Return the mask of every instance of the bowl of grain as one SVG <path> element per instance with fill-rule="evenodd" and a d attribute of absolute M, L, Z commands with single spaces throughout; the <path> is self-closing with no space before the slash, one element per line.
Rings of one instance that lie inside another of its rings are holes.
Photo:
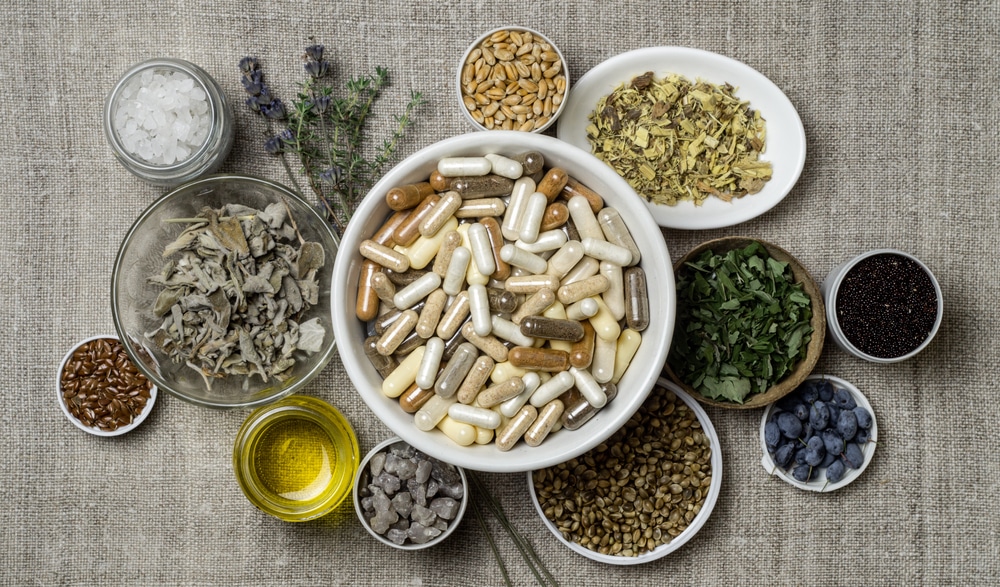
<path fill-rule="evenodd" d="M 334 272 L 333 323 L 342 362 L 361 399 L 390 430 L 419 451 L 465 469 L 518 473 L 563 462 L 595 446 L 625 423 L 653 387 L 665 358 L 673 328 L 675 297 L 673 275 L 665 240 L 642 203 L 619 175 L 587 153 L 549 136 L 513 131 L 489 131 L 461 135 L 436 143 L 407 158 L 384 176 L 360 204 L 344 234 Z M 444 171 L 480 170 L 488 183 L 505 185 L 506 194 L 460 198 L 455 182 L 434 188 Z M 529 173 L 513 180 L 485 171 L 491 157 L 508 167 L 525 167 Z M 635 293 L 633 306 L 623 307 L 612 281 Z M 597 248 L 616 252 L 617 263 L 597 261 Z M 519 208 L 534 220 L 516 230 Z M 611 242 L 626 233 L 636 250 Z M 585 422 L 577 410 L 588 406 L 598 411 Z M 562 426 L 564 412 L 573 416 L 570 426 Z M 598 217 L 610 226 L 607 240 Z M 510 165 L 519 158 L 531 164 Z M 401 193 L 414 192 L 410 202 Z M 611 385 L 619 391 L 612 401 Z"/>
<path fill-rule="evenodd" d="M 458 68 L 456 86 L 459 103 L 466 118 L 477 130 L 514 130 L 540 133 L 552 126 L 563 110 L 569 88 L 569 74 L 562 52 L 549 38 L 532 29 L 518 26 L 504 26 L 484 33 L 472 43 L 463 55 Z"/>
<path fill-rule="evenodd" d="M 696 401 L 673 382 L 661 377 L 641 408 L 621 429 L 599 446 L 567 462 L 528 473 L 527 480 L 531 501 L 547 529 L 567 548 L 592 560 L 615 565 L 643 564 L 667 556 L 691 540 L 708 521 L 721 490 L 723 465 L 718 436 L 706 412 Z"/>
<path fill-rule="evenodd" d="M 331 228 L 310 203 L 280 184 L 250 176 L 214 175 L 183 184 L 158 199 L 141 213 L 124 237 L 114 263 L 111 293 L 112 316 L 118 337 L 137 368 L 159 388 L 192 403 L 212 408 L 249 408 L 269 403 L 303 389 L 334 357 L 335 348 L 329 303 L 333 264 L 338 242 Z"/>
<path fill-rule="evenodd" d="M 772 243 L 747 237 L 726 237 L 701 243 L 673 265 L 677 276 L 678 312 L 672 348 L 663 370 L 671 379 L 698 400 L 706 404 L 725 408 L 748 409 L 766 406 L 792 391 L 811 373 L 822 351 L 826 329 L 825 304 L 819 288 L 804 266 L 786 250 Z"/>

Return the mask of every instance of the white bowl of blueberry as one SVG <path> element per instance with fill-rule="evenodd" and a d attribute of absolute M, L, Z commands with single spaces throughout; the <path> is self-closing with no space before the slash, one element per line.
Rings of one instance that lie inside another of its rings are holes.
<path fill-rule="evenodd" d="M 819 492 L 834 491 L 851 483 L 867 468 L 873 456 L 877 443 L 877 427 L 872 406 L 864 395 L 851 383 L 831 375 L 811 375 L 793 391 L 766 409 L 760 424 L 760 439 L 763 451 L 762 464 L 767 472 L 801 489 Z"/>

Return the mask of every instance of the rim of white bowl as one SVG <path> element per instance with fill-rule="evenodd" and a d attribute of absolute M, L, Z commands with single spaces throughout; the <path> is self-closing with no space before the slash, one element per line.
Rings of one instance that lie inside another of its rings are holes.
<path fill-rule="evenodd" d="M 718 435 L 707 413 L 700 403 L 673 382 L 662 377 L 657 380 L 657 384 L 670 390 L 690 408 L 694 411 L 710 441 L 711 451 L 712 481 L 709 488 L 709 492 L 698 514 L 688 527 L 670 542 L 659 546 L 652 551 L 633 557 L 606 555 L 591 550 L 577 543 L 566 540 L 555 525 L 545 516 L 536 494 L 532 477 L 533 471 L 527 472 L 527 481 L 530 497 L 536 511 L 543 523 L 562 545 L 583 556 L 599 562 L 615 565 L 637 565 L 660 559 L 679 549 L 696 535 L 707 522 L 716 504 L 721 490 L 723 471 L 722 453 Z"/>
<path fill-rule="evenodd" d="M 87 426 L 77 418 L 71 414 L 62 395 L 61 377 L 66 365 L 76 350 L 85 344 L 94 340 L 105 339 L 121 341 L 117 335 L 104 334 L 89 337 L 76 342 L 67 352 L 60 363 L 56 376 L 56 400 L 61 410 L 68 420 L 81 430 L 96 436 L 109 437 L 118 436 L 129 432 L 137 427 L 147 418 L 155 403 L 158 392 L 157 385 L 153 385 L 150 391 L 150 396 L 143 410 L 138 415 L 134 417 L 132 422 L 126 426 L 120 427 L 115 430 L 103 430 L 98 427 Z"/>

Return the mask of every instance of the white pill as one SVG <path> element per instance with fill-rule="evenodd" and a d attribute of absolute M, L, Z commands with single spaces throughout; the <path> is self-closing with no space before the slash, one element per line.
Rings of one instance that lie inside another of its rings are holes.
<path fill-rule="evenodd" d="M 507 206 L 501 227 L 502 234 L 508 241 L 516 241 L 519 236 L 519 229 L 525 206 L 529 197 L 535 191 L 536 185 L 534 181 L 529 177 L 522 177 L 515 181 Z"/>
<path fill-rule="evenodd" d="M 623 271 L 621 266 L 603 260 L 600 264 L 600 273 L 606 277 L 610 283 L 609 289 L 602 293 L 602 298 L 616 320 L 622 320 L 625 315 L 625 305 L 624 288 Z"/>
<path fill-rule="evenodd" d="M 563 393 L 571 388 L 574 384 L 574 376 L 569 372 L 563 371 L 555 375 L 548 381 L 540 385 L 531 396 L 529 401 L 531 405 L 537 408 L 543 406 Z"/>
<path fill-rule="evenodd" d="M 561 281 L 561 285 L 568 285 L 586 279 L 595 275 L 599 272 L 599 268 L 600 262 L 595 258 L 588 256 L 583 256 L 583 258 L 565 275 Z"/>
<path fill-rule="evenodd" d="M 500 411 L 502 415 L 511 418 L 525 405 L 541 383 L 541 379 L 538 373 L 530 371 L 521 376 L 524 386 L 524 391 L 517 396 L 506 401 L 500 405 Z"/>
<path fill-rule="evenodd" d="M 438 165 L 438 172 L 445 177 L 474 176 L 479 176 L 488 174 L 492 169 L 492 164 L 489 159 L 482 157 L 452 157 L 439 160 Z"/>
<path fill-rule="evenodd" d="M 620 266 L 627 266 L 630 262 L 632 258 L 632 254 L 628 249 L 611 243 L 603 239 L 597 239 L 590 237 L 586 237 L 581 240 L 586 255 L 593 257 L 601 261 L 605 261 L 613 263 Z"/>
<path fill-rule="evenodd" d="M 437 274 L 432 272 L 428 272 L 410 284 L 398 291 L 393 298 L 394 305 L 399 309 L 404 310 L 409 308 L 414 305 L 441 285 L 441 277 Z"/>
<path fill-rule="evenodd" d="M 471 252 L 465 247 L 459 245 L 453 252 L 446 271 L 442 286 L 443 291 L 451 296 L 457 295 L 463 288 L 469 263 L 471 259 Z"/>
<path fill-rule="evenodd" d="M 478 284 L 469 285 L 468 291 L 471 317 L 474 330 L 477 335 L 484 337 L 490 334 L 492 330 L 492 324 L 488 294 L 484 285 Z"/>
<path fill-rule="evenodd" d="M 561 280 L 584 258 L 584 251 L 581 243 L 574 240 L 569 240 L 563 245 L 549 258 L 546 273 L 552 275 Z"/>
<path fill-rule="evenodd" d="M 535 242 L 538 237 L 542 219 L 543 219 L 545 210 L 548 204 L 548 199 L 546 195 L 540 192 L 534 192 L 528 199 L 521 220 L 518 234 L 519 240 L 529 243 Z"/>
<path fill-rule="evenodd" d="M 595 337 L 593 356 L 590 372 L 597 384 L 606 383 L 613 378 L 615 367 L 615 362 L 617 347 L 617 340 L 606 340 L 600 337 Z"/>
<path fill-rule="evenodd" d="M 568 372 L 575 383 L 576 387 L 591 406 L 598 409 L 603 407 L 607 402 L 607 398 L 599 383 L 594 378 L 589 371 L 579 369 L 571 366 Z"/>
<path fill-rule="evenodd" d="M 419 366 L 415 380 L 416 384 L 423 389 L 432 389 L 434 385 L 440 365 L 444 350 L 444 341 L 436 336 L 428 339 L 425 345 L 425 351 Z"/>
<path fill-rule="evenodd" d="M 497 337 L 510 342 L 518 346 L 530 347 L 535 344 L 535 339 L 522 333 L 519 326 L 511 321 L 497 315 L 492 315 L 492 333 Z"/>
<path fill-rule="evenodd" d="M 494 430 L 500 426 L 501 422 L 501 414 L 491 409 L 457 403 L 449 405 L 448 414 L 454 420 L 479 427 Z"/>
<path fill-rule="evenodd" d="M 435 394 L 414 414 L 414 422 L 417 428 L 423 431 L 431 431 L 448 413 L 449 408 L 452 404 L 457 403 L 457 398 L 453 396 L 448 398 Z"/>
<path fill-rule="evenodd" d="M 492 163 L 492 173 L 504 177 L 514 180 L 519 179 L 523 174 L 523 165 L 519 162 L 504 156 L 496 154 L 488 154 L 484 156 Z"/>
<path fill-rule="evenodd" d="M 581 321 L 593 317 L 599 310 L 599 304 L 592 298 L 588 297 L 566 306 L 566 313 L 567 319 Z"/>
<path fill-rule="evenodd" d="M 560 248 L 567 242 L 568 238 L 565 232 L 560 229 L 555 229 L 540 233 L 534 243 L 529 243 L 519 240 L 514 243 L 518 248 L 537 254 L 555 250 Z"/>
<path fill-rule="evenodd" d="M 544 259 L 533 253 L 510 244 L 502 246 L 500 252 L 500 256 L 502 260 L 514 266 L 523 268 L 533 273 L 537 274 L 544 273 L 548 266 L 548 262 Z"/>
<path fill-rule="evenodd" d="M 601 240 L 604 240 L 604 234 L 588 200 L 582 196 L 573 196 L 567 203 L 568 208 L 571 220 L 573 221 L 581 240 L 589 237 Z"/>
<path fill-rule="evenodd" d="M 473 259 L 479 272 L 488 276 L 496 271 L 496 265 L 494 256 L 488 231 L 484 225 L 479 223 L 474 223 L 469 226 L 468 233 L 468 237 Z"/>

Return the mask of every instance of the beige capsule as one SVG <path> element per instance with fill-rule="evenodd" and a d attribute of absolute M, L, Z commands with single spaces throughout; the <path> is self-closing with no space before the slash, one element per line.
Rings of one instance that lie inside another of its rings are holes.
<path fill-rule="evenodd" d="M 419 336 L 424 339 L 431 338 L 436 331 L 444 308 L 449 296 L 442 289 L 438 288 L 429 294 L 421 311 L 415 329 Z"/>
<path fill-rule="evenodd" d="M 544 406 L 538 414 L 534 421 L 525 432 L 523 437 L 525 442 L 528 446 L 535 447 L 539 446 L 551 432 L 553 427 L 560 419 L 565 407 L 561 400 L 555 399 Z"/>
<path fill-rule="evenodd" d="M 471 321 L 467 321 L 462 327 L 461 332 L 464 338 L 490 357 L 497 363 L 502 363 L 507 361 L 508 351 L 507 347 L 498 339 L 492 335 L 481 336 L 477 334 Z"/>
<path fill-rule="evenodd" d="M 413 310 L 406 310 L 388 327 L 379 339 L 375 346 L 376 352 L 384 356 L 388 356 L 395 352 L 402 342 L 413 330 L 419 318 L 417 312 Z"/>
<path fill-rule="evenodd" d="M 521 408 L 519 412 L 497 431 L 495 439 L 495 443 L 498 449 L 505 452 L 511 450 L 524 434 L 537 417 L 537 411 L 534 406 L 527 404 Z"/>
<path fill-rule="evenodd" d="M 470 305 L 467 291 L 461 291 L 452 301 L 450 306 L 447 307 L 438 325 L 436 335 L 445 340 L 450 340 L 460 329 L 470 314 Z"/>
<path fill-rule="evenodd" d="M 493 359 L 485 355 L 481 355 L 477 359 L 473 366 L 462 383 L 457 392 L 457 398 L 460 403 L 465 404 L 472 404 L 476 399 L 485 383 L 488 379 L 496 363 Z"/>
<path fill-rule="evenodd" d="M 489 408 L 499 405 L 508 400 L 518 396 L 524 389 L 524 382 L 521 377 L 516 375 L 504 381 L 496 384 L 495 384 L 480 392 L 476 398 L 476 402 L 482 407 Z"/>

